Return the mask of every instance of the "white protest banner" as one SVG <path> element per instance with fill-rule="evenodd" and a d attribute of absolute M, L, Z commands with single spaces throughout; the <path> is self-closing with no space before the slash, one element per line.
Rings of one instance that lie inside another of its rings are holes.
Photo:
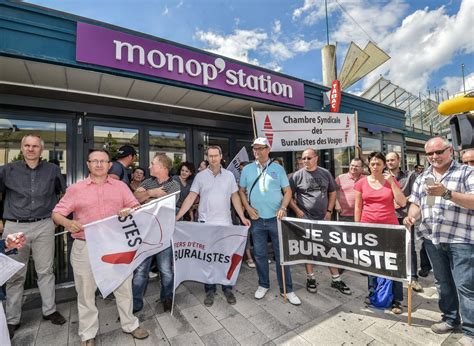
<path fill-rule="evenodd" d="M 248 229 L 246 226 L 226 226 L 207 223 L 185 222 L 177 222 L 173 238 L 175 258 L 175 288 L 179 286 L 182 282 L 190 280 L 199 282 L 226 285 L 235 285 L 238 276 L 247 239 Z"/>
<path fill-rule="evenodd" d="M 104 298 L 120 286 L 127 277 L 133 273 L 134 269 L 142 263 L 144 259 L 165 249 L 170 246 L 175 224 L 175 203 L 176 193 L 153 201 L 144 205 L 139 209 L 126 217 L 113 216 L 84 226 L 86 240 L 91 266 L 96 283 Z"/>
<path fill-rule="evenodd" d="M 0 254 L 0 268 L 2 268 L 0 272 L 0 286 L 2 285 L 17 272 L 24 266 L 24 264 L 12 259 L 7 256 L 3 254 Z"/>
<path fill-rule="evenodd" d="M 247 151 L 245 147 L 242 147 L 242 148 L 232 160 L 227 167 L 227 171 L 228 170 L 233 173 L 235 177 L 237 182 L 239 181 L 241 173 L 241 169 L 240 166 L 241 162 L 247 162 L 249 161 L 249 157 Z"/>
<path fill-rule="evenodd" d="M 310 147 L 316 149 L 324 149 L 341 148 L 355 146 L 356 132 L 356 127 L 354 114 L 319 112 L 276 112 L 259 111 L 254 112 L 256 127 L 257 137 L 266 137 L 269 141 L 272 147 L 272 151 L 301 151 Z"/>

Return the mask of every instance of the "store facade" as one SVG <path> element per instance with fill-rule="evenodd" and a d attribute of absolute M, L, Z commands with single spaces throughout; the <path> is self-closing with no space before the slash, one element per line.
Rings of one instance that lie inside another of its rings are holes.
<path fill-rule="evenodd" d="M 21 138 L 27 133 L 33 132 L 42 135 L 46 145 L 43 157 L 59 164 L 69 185 L 87 175 L 85 163 L 90 148 L 107 148 L 113 153 L 123 144 L 132 144 L 139 153 L 139 165 L 146 168 L 156 151 L 166 153 L 176 164 L 183 161 L 198 163 L 203 160 L 206 146 L 217 144 L 223 148 L 224 157 L 228 162 L 244 145 L 249 149 L 253 137 L 251 110 L 284 111 L 323 111 L 323 93 L 329 89 L 322 86 L 155 37 L 68 14 L 32 5 L 0 0 L 0 166 L 18 158 Z M 359 124 L 359 142 L 363 151 L 400 149 L 402 155 L 405 149 L 404 131 L 405 117 L 402 111 L 352 95 L 343 93 L 341 112 L 358 112 Z M 321 152 L 321 164 L 337 174 L 346 170 L 354 149 L 336 151 L 328 150 Z M 69 242 L 66 236 L 57 244 L 58 260 L 58 282 L 71 280 L 67 252 Z M 274 153 L 284 159 L 286 170 L 292 170 L 296 153 Z"/>

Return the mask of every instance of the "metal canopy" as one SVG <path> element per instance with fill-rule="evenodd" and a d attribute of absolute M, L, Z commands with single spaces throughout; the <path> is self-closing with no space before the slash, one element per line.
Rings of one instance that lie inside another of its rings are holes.
<path fill-rule="evenodd" d="M 280 111 L 289 110 L 287 108 L 274 105 L 200 91 L 191 89 L 135 79 L 59 65 L 43 63 L 29 60 L 0 56 L 0 84 L 4 84 L 26 86 L 41 89 L 59 90 L 79 94 L 98 95 L 116 99 L 136 101 L 151 104 L 163 105 L 180 108 L 220 114 L 227 116 L 251 118 L 251 107 L 255 110 Z"/>
<path fill-rule="evenodd" d="M 428 96 L 422 94 L 416 95 L 411 93 L 381 76 L 375 83 L 364 91 L 361 96 L 367 99 L 397 108 L 405 111 L 405 122 L 406 128 L 416 132 L 423 133 L 431 135 L 436 134 L 443 134 L 449 132 L 449 119 L 452 117 L 440 115 L 437 110 L 439 103 Z"/>

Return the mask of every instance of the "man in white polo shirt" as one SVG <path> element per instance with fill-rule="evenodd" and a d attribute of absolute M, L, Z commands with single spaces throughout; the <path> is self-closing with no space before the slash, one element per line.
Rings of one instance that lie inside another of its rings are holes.
<path fill-rule="evenodd" d="M 243 209 L 234 175 L 229 171 L 221 167 L 222 151 L 219 146 L 210 146 L 207 150 L 207 158 L 209 162 L 209 166 L 205 169 L 197 174 L 192 184 L 189 194 L 183 202 L 181 207 L 176 216 L 176 220 L 180 220 L 193 204 L 197 197 L 200 196 L 198 211 L 198 221 L 215 224 L 228 225 L 232 225 L 231 210 L 231 201 L 244 226 L 250 227 L 250 221 L 245 218 Z M 216 288 L 216 284 L 205 284 L 206 297 L 203 303 L 208 307 L 213 305 Z M 232 286 L 222 286 L 222 289 L 228 303 L 232 305 L 236 303 L 236 299 L 232 291 Z"/>

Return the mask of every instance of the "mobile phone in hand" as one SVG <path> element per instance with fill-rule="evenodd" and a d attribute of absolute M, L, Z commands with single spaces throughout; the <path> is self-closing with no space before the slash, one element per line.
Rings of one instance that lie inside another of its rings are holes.
<path fill-rule="evenodd" d="M 426 204 L 429 206 L 433 206 L 435 202 L 435 196 L 427 196 L 426 200 Z M 430 186 L 435 184 L 435 181 L 433 177 L 427 177 L 425 180 L 425 184 L 426 186 Z"/>
<path fill-rule="evenodd" d="M 425 184 L 429 186 L 432 185 L 436 184 L 435 183 L 435 181 L 433 177 L 427 177 L 425 180 Z"/>

